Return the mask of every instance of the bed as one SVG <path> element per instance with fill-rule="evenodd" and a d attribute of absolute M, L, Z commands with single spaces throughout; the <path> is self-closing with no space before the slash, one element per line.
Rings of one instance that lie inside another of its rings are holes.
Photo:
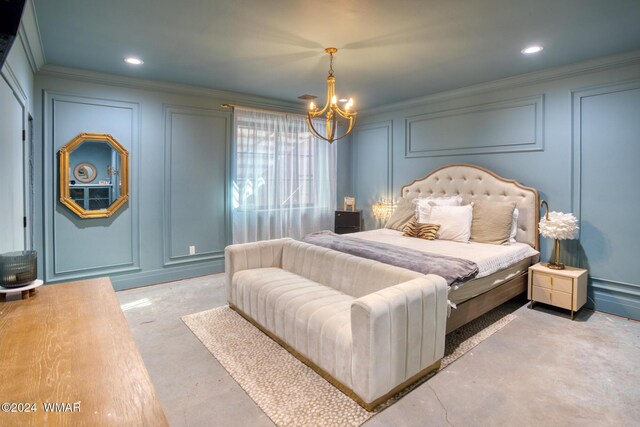
<path fill-rule="evenodd" d="M 443 241 L 427 241 L 410 237 L 403 237 L 400 231 L 384 229 L 355 233 L 348 235 L 356 238 L 449 255 L 457 256 L 477 262 L 480 270 L 478 276 L 457 289 L 452 289 L 448 298 L 457 308 L 452 309 L 447 321 L 447 333 L 452 331 L 507 301 L 526 292 L 528 267 L 539 260 L 539 235 L 538 229 L 539 215 L 539 196 L 537 190 L 523 185 L 513 180 L 504 178 L 484 168 L 469 164 L 452 164 L 435 170 L 424 177 L 416 180 L 402 187 L 400 196 L 408 200 L 429 196 L 436 197 L 461 196 L 465 205 L 477 200 L 500 201 L 514 201 L 519 212 L 515 244 L 502 246 L 477 243 L 463 243 Z M 512 257 L 511 263 L 502 259 L 498 266 L 492 265 L 499 256 L 483 256 L 481 245 L 495 252 L 519 252 L 518 257 Z"/>
<path fill-rule="evenodd" d="M 514 202 L 519 211 L 513 245 L 481 243 L 477 233 L 474 242 L 456 242 L 449 240 L 428 240 L 403 236 L 401 231 L 382 229 L 340 236 L 325 230 L 310 234 L 300 241 L 287 238 L 228 246 L 225 250 L 225 266 L 227 294 L 230 306 L 302 361 L 368 410 L 439 367 L 444 352 L 445 334 L 450 332 L 525 291 L 528 267 L 538 259 L 538 192 L 474 165 L 456 164 L 439 169 L 401 188 L 401 196 L 409 201 L 423 197 L 461 196 L 455 203 L 476 204 L 443 211 L 450 217 L 457 211 L 466 211 L 467 224 L 473 215 L 480 219 L 483 205 L 480 200 Z M 514 203 L 508 203 L 506 214 L 486 216 L 485 223 L 491 226 L 501 223 L 501 243 L 513 234 Z M 408 202 L 402 218 L 411 218 L 415 211 Z M 437 227 L 441 230 L 449 217 L 441 217 Z M 457 306 L 447 318 L 449 304 Z M 434 207 L 430 213 L 431 220 L 439 209 Z M 412 268 L 396 264 L 409 262 Z"/>

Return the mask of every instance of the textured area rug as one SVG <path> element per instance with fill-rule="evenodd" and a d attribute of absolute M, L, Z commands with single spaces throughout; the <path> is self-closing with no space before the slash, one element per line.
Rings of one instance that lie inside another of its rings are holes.
<path fill-rule="evenodd" d="M 227 306 L 182 317 L 183 321 L 229 373 L 275 424 L 281 427 L 294 426 L 358 426 L 387 407 L 394 403 L 424 382 L 428 377 L 404 390 L 377 407 L 374 412 L 368 412 L 296 358 Z M 513 320 L 515 315 L 497 308 L 448 335 L 445 342 L 445 356 L 442 360 L 441 370 Z"/>

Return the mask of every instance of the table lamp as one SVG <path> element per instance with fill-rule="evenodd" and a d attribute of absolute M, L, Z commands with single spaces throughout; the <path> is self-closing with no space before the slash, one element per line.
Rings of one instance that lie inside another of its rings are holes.
<path fill-rule="evenodd" d="M 545 217 L 539 221 L 539 229 L 541 236 L 554 239 L 554 247 L 552 261 L 548 263 L 547 267 L 552 269 L 561 270 L 566 266 L 560 262 L 560 240 L 568 240 L 577 238 L 578 224 L 577 219 L 573 214 L 569 213 L 555 212 L 556 211 L 549 212 L 549 208 L 546 201 L 542 200 L 540 205 L 546 208 Z"/>
<path fill-rule="evenodd" d="M 377 220 L 383 221 L 389 218 L 395 208 L 393 202 L 387 200 L 383 200 L 376 203 L 372 204 L 373 215 Z"/>

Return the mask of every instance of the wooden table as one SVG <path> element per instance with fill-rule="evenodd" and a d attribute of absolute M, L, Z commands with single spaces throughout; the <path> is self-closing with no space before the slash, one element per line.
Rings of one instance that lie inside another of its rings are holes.
<path fill-rule="evenodd" d="M 108 277 L 41 287 L 37 293 L 27 300 L 0 302 L 0 426 L 168 426 L 167 421 Z M 6 412 L 7 409 L 24 412 Z"/>

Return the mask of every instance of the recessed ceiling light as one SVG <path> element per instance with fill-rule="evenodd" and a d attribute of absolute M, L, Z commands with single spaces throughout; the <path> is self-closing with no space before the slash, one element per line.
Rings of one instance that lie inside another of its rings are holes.
<path fill-rule="evenodd" d="M 346 98 L 341 98 L 340 97 L 339 102 L 344 103 L 344 102 L 348 102 L 348 99 Z"/>
<path fill-rule="evenodd" d="M 130 56 L 124 59 L 125 62 L 132 65 L 140 65 L 144 64 L 144 61 L 141 59 L 136 57 Z"/>
<path fill-rule="evenodd" d="M 532 45 L 521 50 L 521 53 L 526 55 L 538 53 L 542 51 L 543 49 L 543 47 L 539 45 Z"/>

